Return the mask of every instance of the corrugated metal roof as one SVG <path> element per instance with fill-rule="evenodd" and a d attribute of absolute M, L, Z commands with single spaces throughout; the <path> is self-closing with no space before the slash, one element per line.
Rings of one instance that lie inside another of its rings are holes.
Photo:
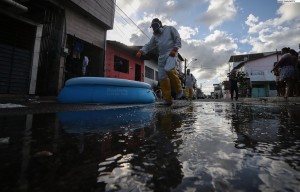
<path fill-rule="evenodd" d="M 272 52 L 268 52 L 260 53 L 250 54 L 236 55 L 232 55 L 229 60 L 228 62 L 241 62 L 250 61 L 258 59 L 272 55 L 276 54 L 276 51 Z M 278 54 L 281 52 L 277 52 Z"/>

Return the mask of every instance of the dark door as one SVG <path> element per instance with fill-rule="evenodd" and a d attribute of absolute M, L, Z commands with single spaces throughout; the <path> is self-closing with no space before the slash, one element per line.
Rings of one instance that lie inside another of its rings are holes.
<path fill-rule="evenodd" d="M 137 64 L 135 66 L 135 80 L 137 81 L 141 81 L 141 65 Z"/>

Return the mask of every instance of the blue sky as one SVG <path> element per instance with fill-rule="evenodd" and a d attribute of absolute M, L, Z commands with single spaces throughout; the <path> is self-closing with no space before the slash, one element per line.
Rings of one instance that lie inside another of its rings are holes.
<path fill-rule="evenodd" d="M 202 85 L 203 91 L 208 94 L 213 90 L 212 84 L 216 83 L 220 83 L 226 79 L 226 75 L 228 71 L 228 61 L 231 55 L 239 54 L 256 53 L 279 50 L 285 46 L 293 48 L 298 51 L 298 45 L 300 41 L 300 3 L 278 3 L 277 0 L 191 0 L 187 1 L 181 0 L 169 0 L 165 1 L 159 0 L 118 0 L 116 2 L 120 9 L 116 8 L 114 29 L 108 32 L 108 39 L 118 41 L 128 45 L 143 45 L 148 42 L 153 32 L 149 27 L 152 19 L 156 17 L 160 18 L 164 25 L 173 25 L 179 32 L 182 39 L 182 48 L 179 50 L 180 54 L 190 62 L 193 58 L 198 60 L 189 64 L 192 72 L 197 79 L 198 85 Z"/>

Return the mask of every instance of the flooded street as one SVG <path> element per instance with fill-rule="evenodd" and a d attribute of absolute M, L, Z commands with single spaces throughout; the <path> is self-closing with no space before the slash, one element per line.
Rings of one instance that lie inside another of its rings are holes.
<path fill-rule="evenodd" d="M 7 115 L 0 115 L 0 187 L 2 192 L 15 191 L 57 191 L 160 191 L 299 191 L 300 175 L 300 105 L 251 104 L 222 102 L 203 102 L 199 100 L 179 106 L 166 107 L 150 105 L 87 111 Z"/>

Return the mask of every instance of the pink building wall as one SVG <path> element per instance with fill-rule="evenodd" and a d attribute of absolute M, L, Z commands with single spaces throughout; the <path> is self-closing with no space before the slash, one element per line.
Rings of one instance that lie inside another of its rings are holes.
<path fill-rule="evenodd" d="M 140 81 L 144 82 L 144 64 L 143 60 L 137 59 L 132 51 L 128 52 L 130 51 L 123 50 L 119 47 L 117 48 L 108 43 L 107 45 L 106 54 L 106 59 L 104 77 L 116 78 L 132 80 L 136 80 L 136 73 L 140 73 Z M 128 60 L 129 64 L 129 66 L 128 73 L 120 72 L 115 70 L 114 68 L 115 56 L 121 57 L 123 59 Z M 136 65 L 140 65 L 140 70 L 138 67 L 136 71 Z"/>

